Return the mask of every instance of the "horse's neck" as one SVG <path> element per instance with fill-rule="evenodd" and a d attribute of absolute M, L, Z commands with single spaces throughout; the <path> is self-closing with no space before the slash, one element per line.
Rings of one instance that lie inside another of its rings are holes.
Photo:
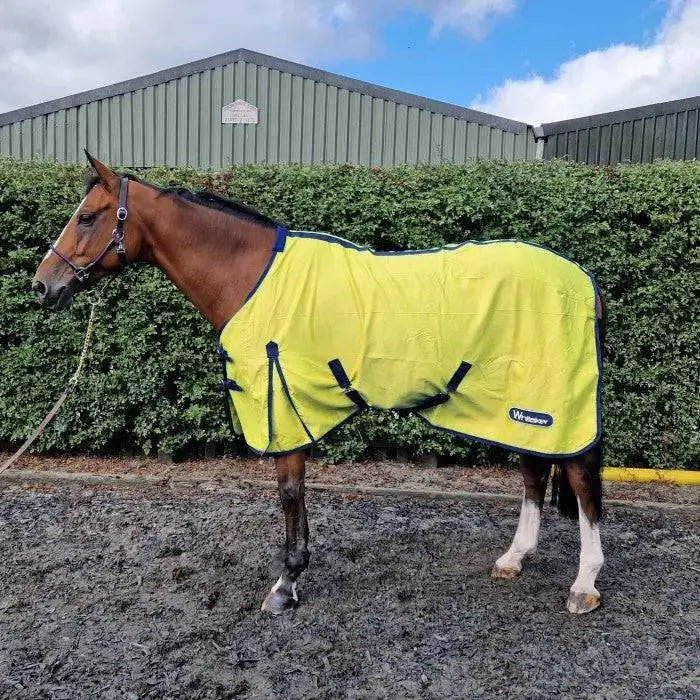
<path fill-rule="evenodd" d="M 142 258 L 158 266 L 209 322 L 217 331 L 240 308 L 268 261 L 274 244 L 275 232 L 270 228 L 202 206 L 177 204 L 148 223 Z"/>

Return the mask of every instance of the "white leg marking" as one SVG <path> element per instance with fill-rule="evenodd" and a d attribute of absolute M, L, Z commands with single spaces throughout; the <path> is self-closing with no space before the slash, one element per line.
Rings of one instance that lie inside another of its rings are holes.
<path fill-rule="evenodd" d="M 285 588 L 287 585 L 285 581 L 283 576 L 280 576 L 277 581 L 272 588 L 271 591 L 273 593 L 277 592 L 281 588 Z M 291 594 L 294 601 L 298 603 L 298 599 L 296 590 L 297 586 L 297 581 L 291 583 Z"/>
<path fill-rule="evenodd" d="M 592 525 L 582 510 L 580 500 L 576 499 L 578 503 L 580 533 L 581 539 L 580 562 L 578 574 L 576 579 L 571 587 L 571 591 L 575 593 L 589 593 L 599 597 L 599 593 L 595 587 L 595 581 L 598 574 L 603 565 L 604 561 L 598 524 Z"/>
<path fill-rule="evenodd" d="M 496 567 L 502 569 L 513 569 L 520 572 L 522 567 L 521 563 L 525 556 L 536 551 L 540 526 L 540 510 L 537 504 L 533 501 L 523 497 L 518 526 L 512 543 L 507 552 L 496 561 Z"/>

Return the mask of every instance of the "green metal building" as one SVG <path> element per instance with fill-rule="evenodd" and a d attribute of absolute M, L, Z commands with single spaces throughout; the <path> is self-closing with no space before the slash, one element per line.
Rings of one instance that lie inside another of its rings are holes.
<path fill-rule="evenodd" d="M 243 49 L 237 50 L 113 85 L 0 115 L 0 154 L 22 159 L 36 158 L 70 162 L 83 162 L 83 146 L 113 166 L 187 165 L 217 169 L 244 163 L 352 163 L 378 166 L 400 164 L 452 162 L 462 163 L 477 158 L 534 159 L 536 150 L 531 128 L 526 124 L 381 87 Z"/>
<path fill-rule="evenodd" d="M 700 96 L 682 99 L 541 125 L 541 134 L 545 141 L 544 158 L 568 158 L 582 163 L 613 164 L 628 162 L 637 163 L 648 163 L 658 159 L 689 160 L 700 159 Z"/>
<path fill-rule="evenodd" d="M 659 158 L 700 159 L 700 96 L 680 100 L 536 126 L 374 85 L 243 49 L 237 50 L 94 90 L 0 114 L 0 155 L 21 159 L 43 159 L 82 163 L 84 146 L 112 166 L 188 165 L 200 168 L 221 169 L 242 163 L 349 163 L 376 166 L 424 163 L 462 163 L 481 158 L 520 160 L 567 158 L 587 163 L 649 162 Z"/>

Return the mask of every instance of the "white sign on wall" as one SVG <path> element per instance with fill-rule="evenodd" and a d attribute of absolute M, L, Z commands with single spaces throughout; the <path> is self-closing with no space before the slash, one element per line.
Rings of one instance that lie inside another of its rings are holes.
<path fill-rule="evenodd" d="M 258 124 L 258 108 L 242 99 L 238 99 L 223 106 L 221 112 L 221 120 L 222 124 Z"/>

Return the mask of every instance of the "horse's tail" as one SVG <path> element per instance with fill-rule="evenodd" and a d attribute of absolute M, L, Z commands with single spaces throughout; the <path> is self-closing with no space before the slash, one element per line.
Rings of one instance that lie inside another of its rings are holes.
<path fill-rule="evenodd" d="M 569 460 L 562 460 L 555 464 L 552 479 L 551 504 L 557 506 L 559 511 L 562 516 L 578 520 L 579 511 L 577 499 L 570 482 L 570 478 L 567 472 L 567 466 L 577 472 L 577 479 L 580 479 L 586 490 L 586 499 L 590 501 L 596 516 L 596 521 L 602 517 L 602 495 L 601 480 L 602 458 L 602 435 L 598 442 L 585 453 Z M 595 312 L 597 323 L 598 340 L 602 356 L 604 326 L 604 304 L 603 299 L 597 286 L 594 281 L 595 295 Z"/>
<path fill-rule="evenodd" d="M 551 504 L 557 506 L 559 511 L 562 516 L 578 520 L 579 510 L 577 498 L 570 481 L 573 477 L 576 481 L 583 501 L 589 505 L 594 522 L 598 522 L 603 515 L 601 473 L 602 467 L 602 439 L 585 453 L 576 457 L 556 463 L 552 480 Z"/>

